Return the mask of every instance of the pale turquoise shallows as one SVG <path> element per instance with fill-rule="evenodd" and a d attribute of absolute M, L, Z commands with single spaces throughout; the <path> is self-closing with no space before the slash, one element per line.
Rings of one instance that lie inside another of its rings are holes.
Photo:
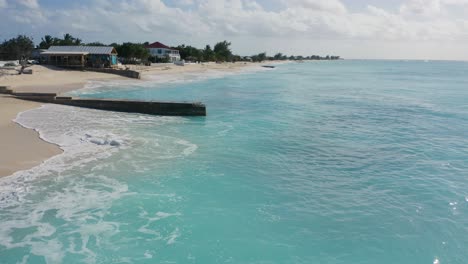
<path fill-rule="evenodd" d="M 183 82 L 123 83 L 79 91 L 82 97 L 94 97 L 205 102 L 209 111 L 207 118 L 156 117 L 79 109 L 61 106 L 48 106 L 21 114 L 17 121 L 25 126 L 37 129 L 45 139 L 61 145 L 65 153 L 30 171 L 20 173 L 0 180 L 0 263 L 244 263 L 248 264 L 287 263 L 373 264 L 418 263 L 468 264 L 468 62 L 370 61 L 335 61 L 283 64 L 272 70 L 254 71 L 205 79 L 186 75 Z"/>

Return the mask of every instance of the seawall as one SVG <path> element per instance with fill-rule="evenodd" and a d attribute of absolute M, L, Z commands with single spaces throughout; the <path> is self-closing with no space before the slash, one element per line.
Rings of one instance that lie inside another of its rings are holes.
<path fill-rule="evenodd" d="M 16 93 L 5 87 L 0 87 L 0 93 L 6 94 L 10 94 L 18 99 L 33 101 L 44 103 L 49 103 L 73 106 L 94 109 L 120 112 L 137 113 L 153 115 L 172 116 L 206 116 L 206 107 L 204 104 L 197 102 L 166 102 L 144 101 L 121 100 L 103 99 L 87 99 L 58 96 L 54 93 Z"/>
<path fill-rule="evenodd" d="M 124 69 L 104 68 L 83 67 L 60 66 L 56 66 L 59 67 L 64 68 L 72 70 L 83 71 L 88 71 L 104 73 L 113 74 L 129 78 L 137 79 L 141 79 L 141 73 L 137 71 L 133 70 Z"/>
<path fill-rule="evenodd" d="M 56 99 L 48 102 L 58 104 L 102 110 L 132 113 L 138 113 L 154 115 L 175 116 L 206 116 L 206 106 L 200 103 L 188 103 L 166 102 L 150 102 L 140 101 L 118 100 L 85 99 L 56 98 Z"/>
<path fill-rule="evenodd" d="M 124 77 L 137 79 L 141 79 L 141 73 L 137 71 L 131 70 L 123 70 L 108 68 L 85 68 L 86 71 L 90 71 L 97 72 L 113 74 L 119 75 Z"/>

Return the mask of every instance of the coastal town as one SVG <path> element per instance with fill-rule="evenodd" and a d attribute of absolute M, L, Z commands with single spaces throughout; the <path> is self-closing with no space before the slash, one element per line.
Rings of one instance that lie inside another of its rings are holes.
<path fill-rule="evenodd" d="M 186 62 L 190 63 L 215 62 L 219 63 L 228 62 L 254 62 L 275 61 L 338 60 L 340 56 L 320 56 L 316 55 L 308 56 L 289 56 L 279 53 L 269 57 L 265 52 L 248 56 L 233 55 L 230 42 L 224 41 L 216 43 L 212 49 L 208 44 L 203 50 L 191 46 L 181 45 L 174 47 L 169 46 L 157 41 L 152 43 L 135 43 L 127 42 L 120 44 L 114 43 L 106 45 L 99 42 L 85 43 L 69 34 L 65 34 L 62 38 L 53 37 L 46 35 L 36 47 L 32 39 L 23 35 L 7 40 L 0 44 L 0 61 L 4 61 L 3 66 L 15 66 L 13 62 L 4 62 L 9 60 L 24 61 L 35 64 L 43 64 L 74 68 L 117 68 L 123 64 L 138 65 L 151 65 L 151 63 L 173 63 L 183 66 Z"/>

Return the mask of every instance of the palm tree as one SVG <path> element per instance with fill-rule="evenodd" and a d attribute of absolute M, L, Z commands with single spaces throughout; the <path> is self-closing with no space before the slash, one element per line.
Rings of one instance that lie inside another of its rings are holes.
<path fill-rule="evenodd" d="M 43 49 L 47 49 L 54 44 L 54 39 L 53 37 L 49 35 L 45 35 L 41 40 L 40 44 L 39 44 L 38 48 Z"/>

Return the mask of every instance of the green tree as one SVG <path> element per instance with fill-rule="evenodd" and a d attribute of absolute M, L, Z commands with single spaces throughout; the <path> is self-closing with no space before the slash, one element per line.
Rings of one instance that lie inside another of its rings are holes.
<path fill-rule="evenodd" d="M 186 46 L 185 44 L 174 47 L 172 48 L 178 50 L 181 57 L 181 59 L 185 60 L 196 61 L 203 61 L 204 59 L 204 51 L 191 46 Z"/>
<path fill-rule="evenodd" d="M 32 38 L 28 37 L 24 35 L 19 35 L 15 38 L 10 39 L 4 41 L 0 46 L 0 54 L 4 59 L 9 60 L 25 60 L 29 58 L 33 49 L 34 49 L 34 44 Z"/>
<path fill-rule="evenodd" d="M 265 61 L 267 57 L 266 52 L 264 52 L 259 54 L 258 55 L 259 61 L 261 62 Z"/>
<path fill-rule="evenodd" d="M 283 55 L 282 53 L 277 53 L 273 58 L 276 60 L 282 60 L 284 56 Z"/>
<path fill-rule="evenodd" d="M 238 55 L 233 55 L 232 58 L 232 62 L 235 62 L 242 61 L 242 57 Z"/>
<path fill-rule="evenodd" d="M 51 35 L 46 35 L 42 38 L 40 43 L 37 48 L 43 49 L 47 49 L 51 46 L 72 46 L 81 45 L 83 44 L 81 39 L 73 37 L 71 34 L 68 33 L 63 36 L 63 39 L 55 37 L 49 36 Z"/>
<path fill-rule="evenodd" d="M 106 45 L 100 42 L 93 42 L 84 44 L 86 46 L 109 46 L 107 45 Z"/>
<path fill-rule="evenodd" d="M 59 45 L 64 46 L 81 45 L 81 39 L 73 37 L 71 34 L 67 33 L 68 34 L 65 34 L 63 39 L 59 41 Z"/>
<path fill-rule="evenodd" d="M 38 48 L 43 49 L 47 49 L 55 43 L 56 39 L 49 35 L 45 35 L 41 40 L 40 45 L 39 43 Z"/>
<path fill-rule="evenodd" d="M 217 43 L 214 47 L 214 52 L 217 60 L 220 61 L 230 61 L 232 56 L 231 48 L 230 50 L 231 43 L 226 41 L 225 41 Z"/>
<path fill-rule="evenodd" d="M 146 61 L 150 55 L 149 50 L 145 48 L 146 47 L 142 44 L 134 44 L 134 47 L 135 57 L 143 61 Z"/>
<path fill-rule="evenodd" d="M 145 61 L 149 58 L 150 54 L 143 44 L 127 42 L 120 45 L 113 43 L 113 45 L 116 49 L 118 54 L 119 54 L 119 57 L 123 58 L 128 62 L 134 62 L 138 60 Z"/>
<path fill-rule="evenodd" d="M 267 57 L 266 52 L 262 52 L 264 53 L 260 53 L 256 55 L 252 56 L 252 60 L 255 62 L 261 62 L 265 61 Z"/>
<path fill-rule="evenodd" d="M 210 45 L 206 45 L 205 50 L 204 48 L 203 53 L 204 61 L 215 61 L 215 52 L 211 49 Z"/>

